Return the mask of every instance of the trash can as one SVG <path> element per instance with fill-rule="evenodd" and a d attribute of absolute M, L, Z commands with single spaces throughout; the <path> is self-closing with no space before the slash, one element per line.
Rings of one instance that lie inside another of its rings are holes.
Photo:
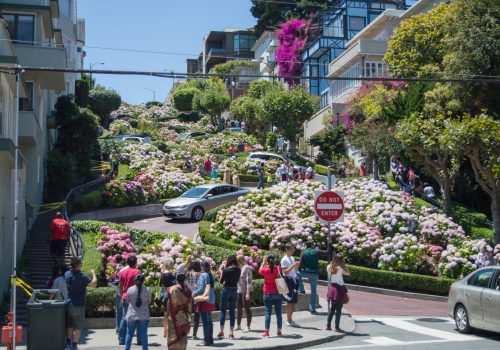
<path fill-rule="evenodd" d="M 59 289 L 45 289 L 43 290 L 34 290 L 32 295 L 27 304 L 27 350 L 64 350 L 65 346 L 66 333 L 65 324 L 65 301 Z"/>

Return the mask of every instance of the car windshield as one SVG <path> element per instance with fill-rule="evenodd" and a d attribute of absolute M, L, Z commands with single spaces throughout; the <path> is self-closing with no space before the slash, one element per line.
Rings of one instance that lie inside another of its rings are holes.
<path fill-rule="evenodd" d="M 182 134 L 179 136 L 178 135 L 178 139 L 183 139 L 189 136 L 189 133 L 186 133 Z"/>
<path fill-rule="evenodd" d="M 207 189 L 208 188 L 196 187 L 195 187 L 182 194 L 181 197 L 188 198 L 200 198 L 206 193 Z"/>

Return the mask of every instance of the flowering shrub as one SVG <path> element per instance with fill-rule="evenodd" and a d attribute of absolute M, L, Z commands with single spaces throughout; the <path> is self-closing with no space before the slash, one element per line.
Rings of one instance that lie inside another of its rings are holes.
<path fill-rule="evenodd" d="M 263 254 L 261 250 L 256 246 L 251 246 L 251 247 L 244 245 L 243 245 L 240 250 L 235 254 L 238 256 L 244 256 L 246 261 L 250 267 L 251 266 L 254 270 L 258 268 L 263 258 Z"/>
<path fill-rule="evenodd" d="M 291 85 L 296 85 L 301 80 L 297 77 L 300 77 L 302 68 L 301 60 L 299 55 L 304 48 L 306 41 L 306 33 L 305 28 L 307 24 L 307 21 L 302 19 L 292 19 L 280 25 L 282 26 L 277 32 L 277 38 L 280 43 L 276 50 L 276 59 L 278 62 L 279 74 L 284 77 L 285 82 Z"/>
<path fill-rule="evenodd" d="M 111 278 L 119 264 L 117 266 L 116 256 L 121 255 L 124 262 L 131 255 L 135 255 L 136 252 L 135 247 L 128 232 L 121 232 L 112 229 L 108 226 L 103 226 L 99 229 L 102 233 L 102 237 L 98 240 L 96 249 L 101 252 L 101 256 L 102 262 L 105 267 L 107 277 Z"/>
<path fill-rule="evenodd" d="M 102 194 L 107 204 L 112 207 L 118 207 L 138 205 L 146 203 L 147 199 L 147 194 L 144 190 L 141 183 L 136 181 L 117 180 L 113 180 L 105 185 L 105 188 Z"/>
<path fill-rule="evenodd" d="M 116 136 L 130 133 L 134 130 L 133 129 L 129 122 L 125 120 L 121 119 L 117 119 L 112 122 L 111 122 L 109 127 L 109 131 L 112 136 Z"/>

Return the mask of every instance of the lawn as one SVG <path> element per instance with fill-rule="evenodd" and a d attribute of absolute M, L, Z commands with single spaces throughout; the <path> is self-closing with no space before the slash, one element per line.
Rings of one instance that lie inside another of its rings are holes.
<path fill-rule="evenodd" d="M 99 273 L 102 267 L 101 260 L 101 254 L 96 248 L 96 244 L 98 239 L 98 235 L 92 234 L 83 234 L 82 237 L 84 244 L 85 249 L 85 253 L 83 261 L 82 272 L 90 276 L 91 276 L 91 272 L 92 268 L 97 273 Z"/>

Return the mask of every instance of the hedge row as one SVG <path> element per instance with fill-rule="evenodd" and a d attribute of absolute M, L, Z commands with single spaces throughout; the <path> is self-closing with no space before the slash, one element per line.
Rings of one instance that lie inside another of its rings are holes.
<path fill-rule="evenodd" d="M 217 213 L 222 209 L 226 209 L 236 204 L 238 202 L 236 201 L 233 201 L 226 203 L 209 210 L 205 213 L 204 220 L 206 221 L 215 222 L 216 220 Z"/>
<path fill-rule="evenodd" d="M 448 295 L 449 289 L 452 283 L 457 281 L 453 279 L 406 273 L 372 269 L 364 267 L 349 265 L 350 275 L 344 279 L 348 283 L 392 289 L 406 291 L 443 295 Z M 320 261 L 320 279 L 327 280 L 326 266 L 329 264 L 325 261 Z"/>
<path fill-rule="evenodd" d="M 229 240 L 221 239 L 223 238 L 218 237 L 210 232 L 210 228 L 211 222 L 207 221 L 201 221 L 199 224 L 199 236 L 204 244 L 226 249 L 230 250 L 234 253 L 240 249 L 241 245 L 233 242 Z M 209 256 L 208 254 L 205 255 Z"/>
<path fill-rule="evenodd" d="M 114 317 L 114 309 L 116 297 L 116 287 L 102 287 L 100 288 L 88 288 L 87 293 L 86 316 L 89 317 Z M 252 304 L 255 306 L 259 306 L 263 305 L 262 297 L 263 285 L 263 279 L 253 280 L 253 285 Z M 151 306 L 151 316 L 163 316 L 163 310 L 154 301 L 154 297 L 159 295 L 160 291 L 160 287 L 148 287 L 153 295 Z M 216 308 L 219 309 L 219 304 L 222 287 L 217 281 L 215 285 Z"/>
<path fill-rule="evenodd" d="M 252 182 L 256 183 L 259 182 L 259 177 L 258 175 L 250 174 L 240 174 L 240 181 L 243 182 Z"/>
<path fill-rule="evenodd" d="M 327 175 L 328 171 L 328 170 L 327 166 L 322 165 L 318 164 L 317 163 L 314 167 L 316 173 L 322 175 Z"/>

